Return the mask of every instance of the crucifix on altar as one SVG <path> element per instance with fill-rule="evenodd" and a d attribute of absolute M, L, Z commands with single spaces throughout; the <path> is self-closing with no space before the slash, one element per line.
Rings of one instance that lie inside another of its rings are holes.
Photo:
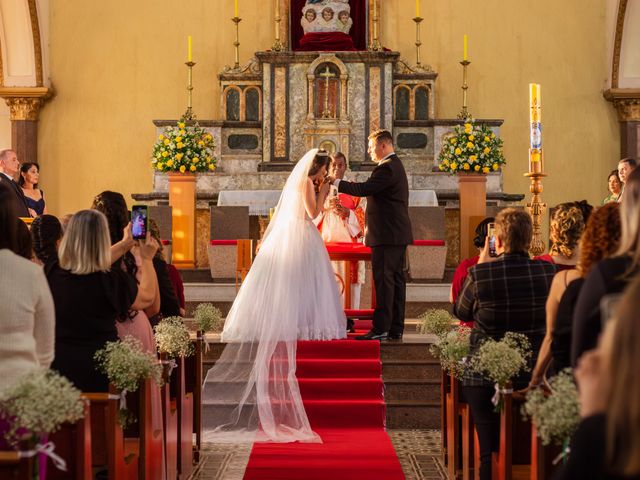
<path fill-rule="evenodd" d="M 332 72 L 327 64 L 324 71 L 318 75 L 324 79 L 324 90 L 318 90 L 318 94 L 322 91 L 324 95 L 324 100 L 323 104 L 324 106 L 321 117 L 326 119 L 331 118 L 335 118 L 335 94 L 332 100 L 331 105 L 333 109 L 330 106 L 330 79 L 335 77 L 336 75 Z"/>

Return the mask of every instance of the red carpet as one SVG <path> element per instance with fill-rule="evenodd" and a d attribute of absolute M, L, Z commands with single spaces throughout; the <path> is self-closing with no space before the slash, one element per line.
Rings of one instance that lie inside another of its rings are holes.
<path fill-rule="evenodd" d="M 384 429 L 385 408 L 381 375 L 380 344 L 376 341 L 341 340 L 322 342 L 300 341 L 297 348 L 297 376 L 306 411 L 313 428 L 322 438 L 323 444 L 311 444 L 291 443 L 286 444 L 254 443 L 244 477 L 245 480 L 398 480 L 404 479 L 401 467 L 390 440 Z"/>

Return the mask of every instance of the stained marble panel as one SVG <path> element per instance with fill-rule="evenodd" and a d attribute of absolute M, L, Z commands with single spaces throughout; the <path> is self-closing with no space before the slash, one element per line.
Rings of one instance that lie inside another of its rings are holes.
<path fill-rule="evenodd" d="M 276 67 L 274 72 L 275 78 L 274 85 L 275 89 L 274 96 L 275 120 L 274 129 L 274 157 L 286 157 L 287 153 L 286 149 L 287 141 L 287 131 L 286 102 L 287 94 L 286 89 L 287 85 L 286 78 L 286 67 Z"/>

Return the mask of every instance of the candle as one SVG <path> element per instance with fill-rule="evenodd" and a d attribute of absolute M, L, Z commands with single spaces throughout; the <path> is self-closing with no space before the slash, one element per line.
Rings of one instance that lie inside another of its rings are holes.
<path fill-rule="evenodd" d="M 542 173 L 542 144 L 541 105 L 541 88 L 539 84 L 529 84 L 530 96 L 530 161 L 529 170 L 533 173 Z"/>
<path fill-rule="evenodd" d="M 468 51 L 468 47 L 467 42 L 468 44 L 468 38 L 467 34 L 464 34 L 463 39 L 463 60 L 466 61 L 468 60 L 468 54 L 467 56 Z"/>
<path fill-rule="evenodd" d="M 238 0 L 234 0 L 234 17 L 238 18 L 236 17 L 240 16 L 238 14 Z"/>
<path fill-rule="evenodd" d="M 188 38 L 188 62 L 192 62 L 192 36 L 189 35 Z"/>
<path fill-rule="evenodd" d="M 420 0 L 416 0 L 416 17 L 420 18 Z"/>

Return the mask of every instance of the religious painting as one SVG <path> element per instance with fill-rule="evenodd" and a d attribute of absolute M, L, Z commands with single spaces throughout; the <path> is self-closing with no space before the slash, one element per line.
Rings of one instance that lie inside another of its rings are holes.
<path fill-rule="evenodd" d="M 291 38 L 293 49 L 300 51 L 350 51 L 366 49 L 366 29 L 367 21 L 366 8 L 367 0 L 291 0 Z"/>

